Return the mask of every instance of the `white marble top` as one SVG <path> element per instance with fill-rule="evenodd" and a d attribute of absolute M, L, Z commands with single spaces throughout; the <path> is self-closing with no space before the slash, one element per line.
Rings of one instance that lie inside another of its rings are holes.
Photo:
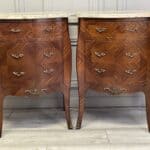
<path fill-rule="evenodd" d="M 52 18 L 64 18 L 68 17 L 68 14 L 65 12 L 31 12 L 33 13 L 27 12 L 29 13 L 0 13 L 0 19 L 5 19 L 3 20 L 12 19 L 37 19 Z"/>
<path fill-rule="evenodd" d="M 146 17 L 150 17 L 150 10 L 149 12 L 137 11 L 122 11 L 114 12 L 110 11 L 96 12 L 93 11 L 89 12 L 84 12 L 70 13 L 57 11 L 57 12 L 52 11 L 50 12 L 29 12 L 23 13 L 0 13 L 0 19 L 6 20 L 9 19 L 36 19 L 53 18 L 69 18 L 69 22 L 78 22 L 78 18 L 131 18 Z"/>
<path fill-rule="evenodd" d="M 77 17 L 82 18 L 133 18 L 146 17 L 150 17 L 150 12 L 136 11 L 137 12 L 133 11 L 120 11 L 116 12 L 108 11 L 107 12 L 103 11 L 104 12 L 79 12 L 77 13 Z"/>

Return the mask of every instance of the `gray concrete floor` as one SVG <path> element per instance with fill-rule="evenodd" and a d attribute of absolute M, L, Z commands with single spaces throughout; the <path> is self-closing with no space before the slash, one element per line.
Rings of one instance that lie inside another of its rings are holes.
<path fill-rule="evenodd" d="M 4 119 L 3 134 L 0 140 L 0 150 L 38 150 L 88 150 L 88 149 L 93 150 L 143 150 L 150 150 L 150 135 L 147 130 L 145 108 L 141 107 L 136 107 L 130 108 L 126 108 L 107 108 L 91 109 L 87 109 L 84 116 L 83 125 L 81 130 L 67 130 L 65 121 L 64 116 L 64 112 L 60 109 L 6 109 L 4 112 Z M 72 108 L 71 112 L 72 112 L 73 123 L 75 126 L 77 115 L 77 110 Z"/>

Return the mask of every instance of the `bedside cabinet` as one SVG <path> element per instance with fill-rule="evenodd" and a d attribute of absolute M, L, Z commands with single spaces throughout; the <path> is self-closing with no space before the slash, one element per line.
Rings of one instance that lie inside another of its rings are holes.
<path fill-rule="evenodd" d="M 37 96 L 46 95 L 52 92 L 58 92 L 63 93 L 65 112 L 68 128 L 72 130 L 72 126 L 69 107 L 70 107 L 70 94 L 71 72 L 71 48 L 68 29 L 68 21 L 67 17 L 61 16 L 63 17 L 54 17 L 50 14 L 48 18 L 42 14 L 41 16 L 37 15 L 33 16 L 28 15 L 26 16 L 17 15 L 12 18 L 0 19 L 0 128 L 2 132 L 2 119 L 3 101 L 4 97 L 8 95 L 19 96 Z"/>
<path fill-rule="evenodd" d="M 77 71 L 79 87 L 79 112 L 77 124 L 77 129 L 80 129 L 84 110 L 85 106 L 85 94 L 89 89 L 104 93 L 111 95 L 120 95 L 138 92 L 144 92 L 146 98 L 147 114 L 148 125 L 150 131 L 150 18 L 144 14 L 139 14 L 140 16 L 133 14 L 119 14 L 121 15 L 113 14 L 106 14 L 96 15 L 90 14 L 90 17 L 81 15 L 79 21 L 79 34 L 77 54 Z"/>

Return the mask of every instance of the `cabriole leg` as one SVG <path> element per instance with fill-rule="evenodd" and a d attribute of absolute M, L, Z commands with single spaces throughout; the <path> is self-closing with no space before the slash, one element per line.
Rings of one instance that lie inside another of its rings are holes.
<path fill-rule="evenodd" d="M 64 100 L 65 114 L 67 123 L 68 129 L 73 129 L 71 118 L 70 109 L 70 89 L 69 88 L 65 90 L 64 93 Z"/>

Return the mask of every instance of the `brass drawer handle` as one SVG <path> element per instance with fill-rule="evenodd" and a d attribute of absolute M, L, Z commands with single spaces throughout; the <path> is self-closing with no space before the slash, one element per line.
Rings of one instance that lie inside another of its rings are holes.
<path fill-rule="evenodd" d="M 95 71 L 99 74 L 103 74 L 102 73 L 106 72 L 106 69 L 100 68 L 102 69 L 96 68 L 95 67 Z"/>
<path fill-rule="evenodd" d="M 98 57 L 101 57 L 99 58 L 106 56 L 106 53 L 104 52 L 99 52 L 101 53 L 98 52 L 93 53 Z"/>
<path fill-rule="evenodd" d="M 47 28 L 43 31 L 48 32 L 52 32 L 53 31 L 53 27 L 48 27 L 50 28 Z"/>
<path fill-rule="evenodd" d="M 44 52 L 44 54 L 43 55 L 48 58 L 49 58 L 54 55 L 54 52 L 48 52 L 50 53 Z"/>
<path fill-rule="evenodd" d="M 127 28 L 126 31 L 133 32 L 135 32 L 139 29 L 135 28 Z"/>
<path fill-rule="evenodd" d="M 38 90 L 36 89 L 31 89 L 29 90 L 25 90 L 25 94 L 30 95 L 39 95 L 40 94 Z"/>
<path fill-rule="evenodd" d="M 100 33 L 107 31 L 106 30 L 108 29 L 106 28 L 98 28 L 97 26 L 96 31 Z"/>
<path fill-rule="evenodd" d="M 15 76 L 20 77 L 24 75 L 26 73 L 24 72 L 13 72 L 13 76 L 14 74 Z"/>
<path fill-rule="evenodd" d="M 18 59 L 24 57 L 24 54 L 22 53 L 18 54 L 11 54 L 12 57 L 16 59 Z"/>
<path fill-rule="evenodd" d="M 134 58 L 134 56 L 138 53 L 135 53 L 127 52 L 125 55 L 130 58 Z"/>
<path fill-rule="evenodd" d="M 47 94 L 47 89 L 41 89 L 41 93 L 43 94 Z"/>
<path fill-rule="evenodd" d="M 111 95 L 119 95 L 127 92 L 127 89 L 121 88 L 110 88 L 106 87 L 105 89 L 104 87 L 104 91 L 110 94 Z"/>
<path fill-rule="evenodd" d="M 43 72 L 43 73 L 48 74 L 52 74 L 54 71 L 54 69 L 45 69 Z"/>
<path fill-rule="evenodd" d="M 138 70 L 135 69 L 131 70 L 130 68 L 129 70 L 125 70 L 125 74 L 126 73 L 130 75 L 132 75 Z"/>
<path fill-rule="evenodd" d="M 111 36 L 107 36 L 106 39 L 108 40 L 112 40 L 114 38 Z"/>
<path fill-rule="evenodd" d="M 33 95 L 33 96 L 42 94 L 46 94 L 47 93 L 47 89 L 41 89 L 40 91 L 37 89 L 28 89 L 30 90 L 25 90 L 25 94 L 29 95 Z"/>
<path fill-rule="evenodd" d="M 16 29 L 12 28 L 10 31 L 14 33 L 20 33 L 21 31 L 21 29 Z"/>
<path fill-rule="evenodd" d="M 31 90 L 25 90 L 25 94 L 31 94 Z"/>

